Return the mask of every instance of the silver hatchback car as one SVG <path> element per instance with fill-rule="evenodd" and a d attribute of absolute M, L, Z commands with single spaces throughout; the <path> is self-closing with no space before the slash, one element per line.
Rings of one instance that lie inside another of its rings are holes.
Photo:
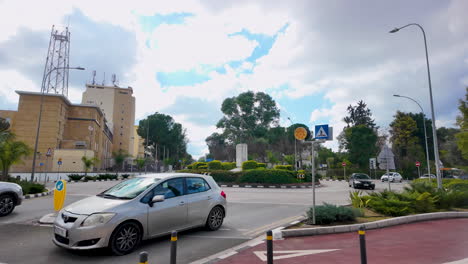
<path fill-rule="evenodd" d="M 13 212 L 14 208 L 17 206 L 21 205 L 23 197 L 23 191 L 21 186 L 15 183 L 5 182 L 0 182 L 0 217 L 8 215 Z"/>
<path fill-rule="evenodd" d="M 122 255 L 132 252 L 139 244 L 141 240 L 147 239 L 168 234 L 173 230 L 179 231 L 201 226 L 213 231 L 220 228 L 226 215 L 226 194 L 220 188 L 211 176 L 193 174 L 171 173 L 143 175 L 124 181 L 93 197 L 85 198 L 66 207 L 59 212 L 54 223 L 54 235 L 53 242 L 58 246 L 70 249 L 88 249 L 108 247 L 117 255 Z"/>

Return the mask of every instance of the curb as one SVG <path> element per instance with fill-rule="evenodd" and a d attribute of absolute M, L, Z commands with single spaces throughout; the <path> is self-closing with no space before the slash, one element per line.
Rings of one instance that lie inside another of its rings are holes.
<path fill-rule="evenodd" d="M 25 199 L 29 199 L 45 196 L 49 195 L 53 193 L 53 190 L 49 191 L 47 191 L 42 193 L 32 194 L 24 195 L 23 198 Z"/>
<path fill-rule="evenodd" d="M 311 185 L 271 185 L 249 184 L 219 184 L 220 187 L 242 188 L 250 188 L 277 189 L 300 189 L 313 188 L 313 186 Z M 318 184 L 314 186 L 317 188 L 322 187 L 324 187 L 320 184 Z"/>
<path fill-rule="evenodd" d="M 361 226 L 365 226 L 366 230 L 376 229 L 398 225 L 403 224 L 407 224 L 415 222 L 427 221 L 434 220 L 442 219 L 459 218 L 468 218 L 468 212 L 438 212 L 436 213 L 430 213 L 398 217 L 361 224 L 345 225 L 326 227 L 308 228 L 285 230 L 281 230 L 282 237 L 291 237 L 310 236 L 326 234 L 333 234 L 338 233 L 353 232 L 358 231 Z"/>

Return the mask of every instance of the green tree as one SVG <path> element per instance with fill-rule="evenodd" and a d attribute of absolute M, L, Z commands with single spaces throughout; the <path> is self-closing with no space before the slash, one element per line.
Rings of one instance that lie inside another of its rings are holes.
<path fill-rule="evenodd" d="M 294 155 L 285 155 L 284 157 L 284 161 L 289 165 L 293 165 L 294 167 L 294 162 L 295 158 Z"/>
<path fill-rule="evenodd" d="M 466 87 L 466 89 L 465 100 L 461 99 L 459 101 L 459 106 L 460 114 L 457 118 L 457 124 L 460 128 L 460 132 L 456 134 L 457 144 L 458 148 L 461 152 L 465 160 L 468 160 L 468 87 Z"/>
<path fill-rule="evenodd" d="M 135 158 L 135 163 L 137 167 L 137 168 L 140 172 L 144 167 L 146 165 L 147 159 L 145 158 L 137 158 L 136 160 Z"/>
<path fill-rule="evenodd" d="M 417 130 L 416 122 L 409 114 L 397 111 L 391 124 L 390 125 L 390 139 L 396 158 L 396 166 L 401 169 L 406 177 L 411 177 L 416 175 L 416 169 L 413 162 L 420 160 L 423 164 L 422 168 L 426 167 L 423 148 L 418 143 L 419 139 L 414 135 Z"/>
<path fill-rule="evenodd" d="M 0 168 L 2 169 L 2 173 L 0 179 L 0 180 L 5 181 L 7 180 L 10 167 L 15 164 L 20 163 L 23 157 L 28 156 L 32 153 L 32 149 L 28 145 L 21 141 L 16 141 L 14 134 L 10 133 L 4 133 L 2 137 L 3 138 L 0 142 Z"/>
<path fill-rule="evenodd" d="M 378 127 L 375 124 L 371 111 L 361 99 L 356 106 L 349 105 L 347 109 L 349 115 L 343 118 L 343 120 L 347 125 L 338 137 L 340 151 L 345 149 L 347 152 L 347 157 L 352 163 L 356 164 L 361 168 L 366 168 L 368 165 L 369 158 L 374 157 L 378 149 L 377 146 L 378 139 L 377 132 Z"/>
<path fill-rule="evenodd" d="M 140 120 L 138 129 L 137 131 L 138 135 L 142 137 L 148 145 L 156 147 L 159 149 L 165 149 L 166 153 L 170 154 L 163 157 L 165 151 L 157 151 L 158 157 L 155 158 L 159 160 L 169 157 L 178 160 L 183 157 L 187 157 L 187 146 L 188 140 L 186 136 L 186 130 L 170 116 L 156 112 L 155 114 L 149 115 L 146 119 Z"/>
<path fill-rule="evenodd" d="M 366 102 L 365 104 L 362 100 L 358 102 L 356 106 L 349 105 L 347 109 L 348 113 L 348 116 L 344 117 L 343 120 L 347 125 L 347 127 L 359 126 L 362 125 L 366 127 L 372 128 L 376 128 L 375 122 L 372 118 L 372 114 L 370 109 L 368 108 Z"/>
<path fill-rule="evenodd" d="M 228 141 L 234 144 L 249 142 L 258 137 L 264 137 L 267 133 L 270 126 L 278 123 L 279 117 L 279 110 L 274 100 L 268 94 L 261 92 L 255 93 L 251 91 L 248 91 L 237 96 L 225 99 L 222 104 L 221 110 L 224 115 L 217 124 L 217 128 L 224 129 L 223 133 Z"/>
<path fill-rule="evenodd" d="M 82 162 L 85 169 L 85 177 L 86 177 L 88 172 L 91 167 L 98 164 L 100 160 L 95 157 L 89 157 L 83 156 L 81 159 Z"/>
<path fill-rule="evenodd" d="M 113 156 L 116 166 L 117 172 L 121 169 L 122 171 L 123 169 L 124 162 L 127 157 L 129 157 L 128 153 L 125 151 L 120 149 L 116 152 L 112 152 Z"/>
<path fill-rule="evenodd" d="M 280 163 L 279 162 L 278 154 L 270 150 L 267 150 L 266 153 L 269 164 L 270 162 L 273 165 Z"/>
<path fill-rule="evenodd" d="M 368 164 L 369 158 L 374 157 L 378 150 L 376 145 L 377 139 L 377 135 L 375 131 L 371 128 L 362 125 L 346 128 L 344 132 L 344 146 L 346 150 L 347 148 L 349 161 L 355 164 L 359 165 L 360 168 L 365 168 Z"/>

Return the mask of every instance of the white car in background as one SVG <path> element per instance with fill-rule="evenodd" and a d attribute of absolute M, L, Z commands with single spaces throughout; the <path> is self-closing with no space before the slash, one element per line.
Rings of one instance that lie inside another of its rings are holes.
<path fill-rule="evenodd" d="M 432 179 L 436 179 L 437 178 L 436 175 L 432 174 L 424 174 L 419 178 L 426 179 L 431 178 Z"/>
<path fill-rule="evenodd" d="M 403 178 L 399 173 L 395 172 L 388 172 L 390 173 L 386 173 L 380 177 L 382 182 L 390 180 L 390 182 L 402 182 Z"/>

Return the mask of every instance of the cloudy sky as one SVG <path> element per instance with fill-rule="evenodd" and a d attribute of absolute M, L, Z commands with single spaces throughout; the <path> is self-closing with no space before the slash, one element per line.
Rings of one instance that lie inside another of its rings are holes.
<path fill-rule="evenodd" d="M 429 97 L 423 38 L 418 28 L 409 27 L 395 34 L 389 34 L 388 30 L 414 22 L 421 24 L 426 30 L 430 59 L 437 126 L 454 126 L 458 99 L 464 96 L 464 87 L 468 85 L 468 1 L 461 0 L 443 1 L 434 0 L 406 1 L 306 1 L 246 1 L 242 0 L 222 1 L 98 1 L 84 0 L 36 1 L 0 0 L 0 109 L 16 109 L 18 98 L 14 90 L 40 91 L 40 84 L 52 25 L 69 26 L 71 33 L 71 65 L 87 67 L 85 72 L 71 72 L 70 100 L 79 104 L 85 83 L 90 82 L 94 69 L 101 83 L 105 71 L 108 85 L 110 75 L 115 73 L 121 86 L 133 86 L 137 103 L 136 112 L 137 121 L 150 113 L 159 112 L 171 115 L 186 128 L 190 140 L 188 152 L 197 157 L 206 153 L 207 149 L 204 139 L 216 130 L 215 125 L 221 116 L 220 106 L 224 99 L 248 90 L 268 92 L 274 98 L 281 110 L 281 125 L 289 125 L 287 118 L 310 126 L 329 123 L 338 133 L 345 124 L 341 121 L 348 105 L 363 99 L 373 111 L 377 124 L 386 129 L 396 111 L 420 111 L 412 101 L 391 97 L 395 93 L 418 99 L 429 116 Z M 329 146 L 336 147 L 336 142 L 328 142 Z"/>

